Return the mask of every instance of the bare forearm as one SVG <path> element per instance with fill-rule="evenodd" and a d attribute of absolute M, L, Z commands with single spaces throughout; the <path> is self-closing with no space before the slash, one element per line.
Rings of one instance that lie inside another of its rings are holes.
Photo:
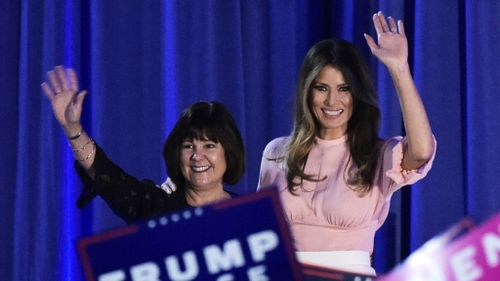
<path fill-rule="evenodd" d="M 404 169 L 410 170 L 419 168 L 431 158 L 434 150 L 434 144 L 431 127 L 427 115 L 425 108 L 413 80 L 408 64 L 404 64 L 390 67 L 389 71 L 393 79 L 400 103 L 408 144 L 406 151 L 405 151 L 402 165 Z"/>

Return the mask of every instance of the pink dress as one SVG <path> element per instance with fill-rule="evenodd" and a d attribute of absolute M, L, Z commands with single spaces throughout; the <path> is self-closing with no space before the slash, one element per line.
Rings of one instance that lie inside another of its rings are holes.
<path fill-rule="evenodd" d="M 296 191 L 297 196 L 290 193 L 287 189 L 285 151 L 289 138 L 283 137 L 275 139 L 268 144 L 264 150 L 261 167 L 259 183 L 259 188 L 274 185 L 279 188 L 286 217 L 290 224 L 297 251 L 344 251 L 358 250 L 372 253 L 375 233 L 384 222 L 388 214 L 392 194 L 404 185 L 412 184 L 424 177 L 431 167 L 434 157 L 425 165 L 416 171 L 406 171 L 401 168 L 401 164 L 405 142 L 404 137 L 394 137 L 388 140 L 383 144 L 375 175 L 374 186 L 369 193 L 361 197 L 349 187 L 346 181 L 346 172 L 352 163 L 347 145 L 347 136 L 338 139 L 330 140 L 323 140 L 316 137 L 316 142 L 309 154 L 305 169 L 306 174 L 319 174 L 319 178 L 328 177 L 324 180 L 317 182 L 305 181 Z M 269 160 L 281 157 L 281 161 Z"/>

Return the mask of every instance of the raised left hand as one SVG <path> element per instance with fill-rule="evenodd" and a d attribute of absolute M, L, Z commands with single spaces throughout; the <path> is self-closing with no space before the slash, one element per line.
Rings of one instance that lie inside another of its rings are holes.
<path fill-rule="evenodd" d="M 408 45 L 403 23 L 400 19 L 396 22 L 391 16 L 386 18 L 382 12 L 379 12 L 373 15 L 373 21 L 377 34 L 378 45 L 370 35 L 365 34 L 365 38 L 370 49 L 373 55 L 377 57 L 380 61 L 390 69 L 393 67 L 399 67 L 407 64 L 408 52 Z"/>

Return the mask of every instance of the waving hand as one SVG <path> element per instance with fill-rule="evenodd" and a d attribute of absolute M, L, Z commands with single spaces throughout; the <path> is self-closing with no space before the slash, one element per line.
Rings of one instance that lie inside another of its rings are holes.
<path fill-rule="evenodd" d="M 56 66 L 51 72 L 50 70 L 47 74 L 49 82 L 43 82 L 41 86 L 46 96 L 47 96 L 51 103 L 54 114 L 57 120 L 63 128 L 67 136 L 72 136 L 78 133 L 81 129 L 81 117 L 83 101 L 87 93 L 86 91 L 79 92 L 78 80 L 75 71 L 72 69 L 66 69 L 60 66 Z"/>
<path fill-rule="evenodd" d="M 373 21 L 377 36 L 377 42 L 369 35 L 365 33 L 365 38 L 370 49 L 373 55 L 379 59 L 388 69 L 394 83 L 398 96 L 401 109 L 408 142 L 403 152 L 403 160 L 401 165 L 404 170 L 414 170 L 419 168 L 426 163 L 432 156 L 435 150 L 435 145 L 429 121 L 422 101 L 413 80 L 408 63 L 408 45 L 403 23 L 400 19 L 397 23 L 391 16 L 386 18 L 381 11 L 373 15 Z"/>
<path fill-rule="evenodd" d="M 403 23 L 400 19 L 396 22 L 391 16 L 386 18 L 382 12 L 379 12 L 373 15 L 373 21 L 377 36 L 377 44 L 375 41 L 370 35 L 365 34 L 365 38 L 370 49 L 373 55 L 377 57 L 380 61 L 390 69 L 393 67 L 399 67 L 407 63 L 408 53 L 408 45 Z"/>

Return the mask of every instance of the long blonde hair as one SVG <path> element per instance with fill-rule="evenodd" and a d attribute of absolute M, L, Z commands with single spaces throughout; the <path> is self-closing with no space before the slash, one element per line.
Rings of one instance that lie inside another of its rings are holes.
<path fill-rule="evenodd" d="M 366 63 L 353 45 L 347 41 L 336 39 L 319 41 L 308 52 L 302 64 L 296 90 L 294 125 L 287 151 L 286 161 L 288 169 L 287 178 L 289 191 L 294 193 L 296 187 L 300 185 L 304 180 L 313 181 L 322 181 L 318 176 L 304 173 L 304 168 L 310 151 L 320 128 L 320 125 L 311 110 L 310 95 L 313 83 L 323 68 L 328 65 L 332 66 L 340 71 L 350 86 L 353 97 L 353 113 L 348 122 L 347 139 L 352 161 L 354 162 L 356 169 L 353 173 L 349 173 L 348 183 L 353 186 L 356 191 L 366 192 L 370 190 L 373 184 L 375 170 L 381 145 L 381 141 L 378 135 L 380 119 L 380 113 L 372 80 Z"/>

